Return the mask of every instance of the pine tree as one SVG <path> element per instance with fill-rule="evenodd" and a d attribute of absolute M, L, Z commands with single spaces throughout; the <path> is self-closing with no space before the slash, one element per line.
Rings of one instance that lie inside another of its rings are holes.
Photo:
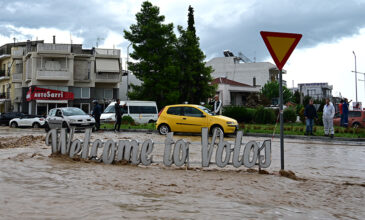
<path fill-rule="evenodd" d="M 165 17 L 160 14 L 159 8 L 147 1 L 142 3 L 141 11 L 136 14 L 136 19 L 137 23 L 130 26 L 130 31 L 124 30 L 124 37 L 131 42 L 134 50 L 129 56 L 138 62 L 135 63 L 129 62 L 129 70 L 133 72 L 138 79 L 142 81 L 142 85 L 138 86 L 132 85 L 133 91 L 129 95 L 130 99 L 151 100 L 155 100 L 160 108 L 168 104 L 176 103 L 180 98 L 179 88 L 180 72 L 179 65 L 176 59 L 177 54 L 176 47 L 177 40 L 173 30 L 173 24 L 163 24 Z"/>
<path fill-rule="evenodd" d="M 180 100 L 182 102 L 187 101 L 191 103 L 199 104 L 201 101 L 205 101 L 209 97 L 211 97 L 215 90 L 215 87 L 210 84 L 212 80 L 211 76 L 212 70 L 210 67 L 206 67 L 204 62 L 205 56 L 203 52 L 201 51 L 199 43 L 199 38 L 196 36 L 194 16 L 194 12 L 193 8 L 189 5 L 188 22 L 188 27 L 185 31 L 182 26 L 178 26 L 178 30 L 180 34 L 178 41 L 177 47 L 181 73 L 180 90 L 181 95 Z"/>

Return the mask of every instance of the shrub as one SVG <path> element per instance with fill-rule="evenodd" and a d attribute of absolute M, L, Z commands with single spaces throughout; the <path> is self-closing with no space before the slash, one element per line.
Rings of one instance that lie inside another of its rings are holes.
<path fill-rule="evenodd" d="M 315 118 L 314 122 L 316 126 L 317 125 L 323 126 L 323 112 L 317 112 L 317 116 L 319 117 Z"/>
<path fill-rule="evenodd" d="M 263 124 L 271 124 L 275 123 L 276 118 L 274 113 L 273 109 L 267 109 L 263 107 L 259 107 L 256 111 L 254 118 L 254 120 L 256 123 Z"/>
<path fill-rule="evenodd" d="M 299 112 L 300 121 L 303 123 L 305 123 L 305 119 L 304 112 L 305 111 L 304 107 L 302 107 Z"/>
<path fill-rule="evenodd" d="M 294 109 L 295 108 L 286 108 L 283 113 L 283 117 L 285 122 L 295 122 L 296 120 L 296 113 Z"/>
<path fill-rule="evenodd" d="M 132 117 L 130 116 L 123 116 L 122 119 L 122 124 L 126 124 L 135 125 L 135 123 Z"/>
<path fill-rule="evenodd" d="M 245 122 L 247 123 L 252 122 L 256 111 L 255 109 L 248 108 L 241 106 L 227 106 L 223 108 L 223 115 L 236 119 L 239 122 L 237 123 Z"/>

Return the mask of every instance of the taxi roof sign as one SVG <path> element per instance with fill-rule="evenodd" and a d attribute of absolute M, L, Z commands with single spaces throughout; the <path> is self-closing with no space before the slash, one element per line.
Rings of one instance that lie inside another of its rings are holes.
<path fill-rule="evenodd" d="M 260 33 L 264 41 L 266 46 L 270 53 L 279 70 L 282 70 L 283 67 L 299 42 L 302 36 L 301 34 L 286 33 L 274 32 L 261 31 Z"/>

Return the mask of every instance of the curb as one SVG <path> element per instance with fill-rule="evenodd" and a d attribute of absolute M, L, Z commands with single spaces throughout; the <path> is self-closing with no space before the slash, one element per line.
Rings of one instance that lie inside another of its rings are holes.
<path fill-rule="evenodd" d="M 332 139 L 328 137 L 320 136 L 311 136 L 291 135 L 284 135 L 284 138 L 292 139 L 307 140 L 313 140 L 331 142 L 339 141 L 358 142 L 365 142 L 365 138 L 353 138 L 335 137 Z M 158 130 L 140 129 L 121 129 L 120 132 L 131 132 L 150 133 L 154 133 L 158 134 Z M 272 134 L 258 133 L 244 133 L 244 136 L 261 137 L 272 137 Z M 192 136 L 201 136 L 201 134 L 199 133 L 173 133 L 177 135 Z M 99 129 L 102 131 L 109 132 L 113 132 L 113 129 Z M 280 134 L 275 134 L 274 137 L 276 138 L 280 138 Z"/>

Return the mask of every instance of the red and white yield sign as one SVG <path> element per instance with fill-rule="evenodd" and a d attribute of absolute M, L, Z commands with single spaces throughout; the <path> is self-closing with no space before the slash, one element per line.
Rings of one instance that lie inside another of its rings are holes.
<path fill-rule="evenodd" d="M 283 67 L 293 51 L 299 42 L 302 36 L 301 34 L 288 33 L 272 32 L 261 31 L 260 33 L 266 45 L 266 46 L 270 53 L 279 70 L 282 70 Z"/>

